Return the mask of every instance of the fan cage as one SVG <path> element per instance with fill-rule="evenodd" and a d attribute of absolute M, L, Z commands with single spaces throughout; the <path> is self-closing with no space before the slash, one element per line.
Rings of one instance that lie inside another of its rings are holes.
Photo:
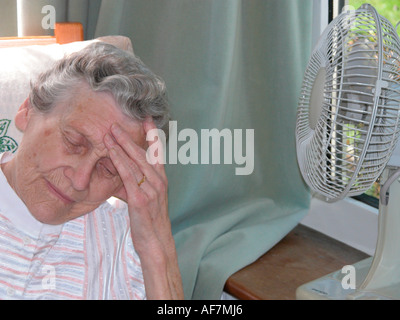
<path fill-rule="evenodd" d="M 348 196 L 358 195 L 368 190 L 381 174 L 395 147 L 399 136 L 400 96 L 400 40 L 394 28 L 388 20 L 378 15 L 372 6 L 364 5 L 358 10 L 344 12 L 331 22 L 321 37 L 311 57 L 305 73 L 298 106 L 296 130 L 296 142 L 298 163 L 304 179 L 312 190 L 326 197 L 326 201 L 335 201 Z M 309 106 L 315 92 L 316 80 L 323 69 L 326 78 L 323 87 L 322 106 Z M 318 121 L 314 121 L 317 112 Z"/>

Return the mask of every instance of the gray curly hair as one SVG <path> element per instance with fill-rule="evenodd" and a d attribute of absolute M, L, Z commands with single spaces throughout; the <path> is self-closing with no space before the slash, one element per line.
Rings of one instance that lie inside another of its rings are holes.
<path fill-rule="evenodd" d="M 139 121 L 144 121 L 147 116 L 151 116 L 156 126 L 161 129 L 168 135 L 169 110 L 164 81 L 147 68 L 140 59 L 129 53 L 109 44 L 99 42 L 90 45 L 79 51 L 65 57 L 57 62 L 54 67 L 39 75 L 37 79 L 31 83 L 31 91 L 29 99 L 32 106 L 42 112 L 49 112 L 60 99 L 71 96 L 71 92 L 82 80 L 87 82 L 94 92 L 110 92 L 113 96 L 123 113 Z"/>

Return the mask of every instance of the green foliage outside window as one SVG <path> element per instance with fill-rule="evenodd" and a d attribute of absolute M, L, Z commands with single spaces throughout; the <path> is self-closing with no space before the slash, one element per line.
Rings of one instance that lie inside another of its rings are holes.
<path fill-rule="evenodd" d="M 346 4 L 358 9 L 363 3 L 368 3 L 372 5 L 377 11 L 381 16 L 383 16 L 391 22 L 393 26 L 396 26 L 399 21 L 400 23 L 400 0 L 349 0 Z M 379 198 L 380 186 L 378 182 L 375 182 L 373 186 L 365 193 L 375 198 Z M 400 37 L 400 26 L 397 31 Z"/>
<path fill-rule="evenodd" d="M 347 5 L 353 6 L 357 10 L 362 4 L 367 3 L 371 4 L 375 8 L 379 14 L 383 16 L 387 19 L 395 26 L 400 20 L 400 0 L 349 0 Z M 400 26 L 397 31 L 400 36 Z"/>

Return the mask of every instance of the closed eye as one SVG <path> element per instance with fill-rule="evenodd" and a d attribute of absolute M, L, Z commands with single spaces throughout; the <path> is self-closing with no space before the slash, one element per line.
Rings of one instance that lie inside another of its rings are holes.
<path fill-rule="evenodd" d="M 85 138 L 80 135 L 81 134 L 71 132 L 69 131 L 64 131 L 62 134 L 64 143 L 66 147 L 68 152 L 73 153 L 80 153 L 86 146 L 85 142 Z"/>
<path fill-rule="evenodd" d="M 81 144 L 77 142 L 72 140 L 72 139 L 65 137 L 64 138 L 64 142 L 68 151 L 72 153 L 77 153 L 81 151 L 82 146 Z"/>
<path fill-rule="evenodd" d="M 118 174 L 118 173 L 111 160 L 112 159 L 106 158 L 101 158 L 97 164 L 97 167 L 101 174 L 102 175 L 107 178 L 112 178 L 119 175 Z"/>

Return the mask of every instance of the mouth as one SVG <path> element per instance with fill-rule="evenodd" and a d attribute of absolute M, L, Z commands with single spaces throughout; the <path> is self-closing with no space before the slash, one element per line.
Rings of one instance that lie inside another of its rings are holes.
<path fill-rule="evenodd" d="M 74 202 L 74 200 L 70 198 L 62 192 L 52 184 L 48 181 L 46 179 L 46 183 L 51 193 L 61 200 L 63 202 L 66 204 L 70 204 Z"/>

